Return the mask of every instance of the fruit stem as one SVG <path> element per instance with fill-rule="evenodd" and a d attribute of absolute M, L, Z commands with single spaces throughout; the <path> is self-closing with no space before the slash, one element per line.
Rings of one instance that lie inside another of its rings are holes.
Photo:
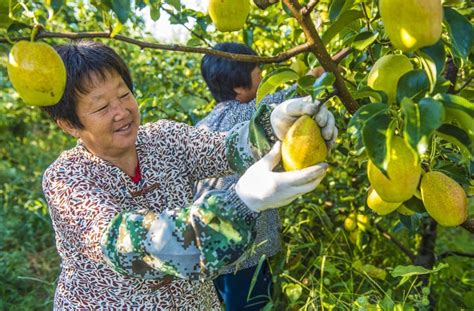
<path fill-rule="evenodd" d="M 31 42 L 33 42 L 35 41 L 38 34 L 43 28 L 43 26 L 41 24 L 35 23 L 31 32 L 30 39 Z"/>

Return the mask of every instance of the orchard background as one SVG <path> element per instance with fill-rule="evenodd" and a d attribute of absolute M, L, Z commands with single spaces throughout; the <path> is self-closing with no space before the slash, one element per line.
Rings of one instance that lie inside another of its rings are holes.
<path fill-rule="evenodd" d="M 57 128 L 40 109 L 25 105 L 12 87 L 7 74 L 8 52 L 16 41 L 33 37 L 52 45 L 78 38 L 100 40 L 112 46 L 124 57 L 130 68 L 135 82 L 136 94 L 144 122 L 167 118 L 194 124 L 209 112 L 215 104 L 200 75 L 200 58 L 214 44 L 224 41 L 245 42 L 259 53 L 266 77 L 259 91 L 259 96 L 290 83 L 298 82 L 297 92 L 325 100 L 335 115 L 340 131 L 337 147 L 328 159 L 331 168 L 321 187 L 281 211 L 283 223 L 283 252 L 271 260 L 275 286 L 272 302 L 266 306 L 268 310 L 423 310 L 474 309 L 474 245 L 473 240 L 474 187 L 472 175 L 474 93 L 472 59 L 474 9 L 470 1 L 443 0 L 444 12 L 443 34 L 440 41 L 433 46 L 406 54 L 416 68 L 398 86 L 398 96 L 405 101 L 388 105 L 386 95 L 367 87 L 367 76 L 376 61 L 386 54 L 401 54 L 391 44 L 385 32 L 376 1 L 346 0 L 255 0 L 243 30 L 227 33 L 216 31 L 207 13 L 188 9 L 180 0 L 36 1 L 2 0 L 0 7 L 0 310 L 44 310 L 52 308 L 54 289 L 60 266 L 46 204 L 41 191 L 42 171 L 65 149 L 73 146 L 74 142 Z M 447 228 L 437 225 L 417 202 L 407 204 L 417 212 L 407 216 L 396 212 L 380 217 L 366 206 L 368 183 L 366 171 L 368 158 L 382 168 L 387 155 L 387 137 L 393 132 L 403 135 L 420 157 L 424 169 L 442 171 L 462 185 L 468 196 L 470 218 L 460 227 Z M 143 14 L 135 14 L 146 8 L 152 20 L 158 20 L 163 12 L 169 14 L 169 23 L 183 25 L 192 35 L 184 45 L 161 45 L 146 30 Z M 329 72 L 318 79 L 303 77 L 303 71 L 321 65 Z M 344 221 L 355 215 L 357 222 L 355 231 L 344 230 Z M 464 122 L 450 117 L 452 113 L 464 116 Z M 338 65 L 328 57 L 339 53 Z M 186 22 L 196 21 L 191 29 Z M 426 108 L 426 100 L 433 104 Z"/>

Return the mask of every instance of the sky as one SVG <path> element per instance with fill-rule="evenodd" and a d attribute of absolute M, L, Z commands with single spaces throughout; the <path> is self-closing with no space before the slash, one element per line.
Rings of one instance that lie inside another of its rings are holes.
<path fill-rule="evenodd" d="M 151 20 L 148 9 L 144 9 L 141 13 L 145 19 L 146 23 L 146 29 L 156 38 L 161 42 L 166 43 L 185 43 L 189 37 L 189 32 L 186 28 L 181 25 L 170 25 L 169 20 L 168 22 L 169 16 L 165 12 L 161 11 L 161 15 L 159 20 L 155 22 Z M 189 8 L 200 11 L 205 12 L 207 11 L 207 5 L 208 1 L 198 0 L 181 0 L 182 4 Z M 190 29 L 193 25 L 193 23 L 187 25 Z"/>

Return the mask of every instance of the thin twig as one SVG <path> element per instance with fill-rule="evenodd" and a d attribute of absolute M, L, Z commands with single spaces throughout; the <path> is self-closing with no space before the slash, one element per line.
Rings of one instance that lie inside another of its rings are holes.
<path fill-rule="evenodd" d="M 198 34 L 183 23 L 180 23 L 183 27 L 187 29 L 190 33 L 202 41 L 209 47 L 213 46 L 205 39 L 205 38 Z M 161 6 L 161 10 L 162 9 L 169 15 L 173 17 L 177 20 L 179 20 L 177 16 L 170 10 Z"/>
<path fill-rule="evenodd" d="M 460 93 L 463 89 L 467 87 L 472 81 L 474 77 L 472 75 L 459 89 L 455 91 L 456 94 Z"/>
<path fill-rule="evenodd" d="M 463 257 L 474 258 L 474 254 L 472 253 L 468 253 L 457 251 L 447 251 L 438 256 L 438 260 L 441 260 L 447 257 L 452 256 L 458 256 Z"/>
<path fill-rule="evenodd" d="M 392 235 L 386 231 L 383 227 L 380 226 L 380 224 L 376 224 L 376 228 L 379 230 L 383 237 L 384 237 L 394 243 L 403 253 L 409 257 L 412 262 L 414 261 L 416 257 L 413 252 L 406 247 Z"/>
<path fill-rule="evenodd" d="M 320 1 L 321 0 L 311 0 L 308 4 L 301 9 L 301 14 L 304 15 L 308 15 L 313 11 L 316 6 Z"/>

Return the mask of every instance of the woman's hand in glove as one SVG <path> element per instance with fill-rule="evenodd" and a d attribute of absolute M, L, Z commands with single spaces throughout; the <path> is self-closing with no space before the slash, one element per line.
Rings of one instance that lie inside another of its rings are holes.
<path fill-rule="evenodd" d="M 300 170 L 288 172 L 272 172 L 273 168 L 278 164 L 281 158 L 280 150 L 281 148 L 281 142 L 277 142 L 269 153 L 249 168 L 241 177 L 237 183 L 235 189 L 241 200 L 252 210 L 258 212 L 287 205 L 300 196 L 315 189 L 324 177 L 326 172 L 327 167 L 327 163 L 322 163 Z"/>
<path fill-rule="evenodd" d="M 327 109 L 325 105 L 316 100 L 312 100 L 311 96 L 300 98 L 296 98 L 287 100 L 276 106 L 271 115 L 271 122 L 273 130 L 279 140 L 283 140 L 287 132 L 296 120 L 303 115 L 309 115 L 313 117 L 321 129 L 321 133 L 329 148 L 333 146 L 337 137 L 338 131 L 335 125 L 335 120 L 333 114 Z"/>

